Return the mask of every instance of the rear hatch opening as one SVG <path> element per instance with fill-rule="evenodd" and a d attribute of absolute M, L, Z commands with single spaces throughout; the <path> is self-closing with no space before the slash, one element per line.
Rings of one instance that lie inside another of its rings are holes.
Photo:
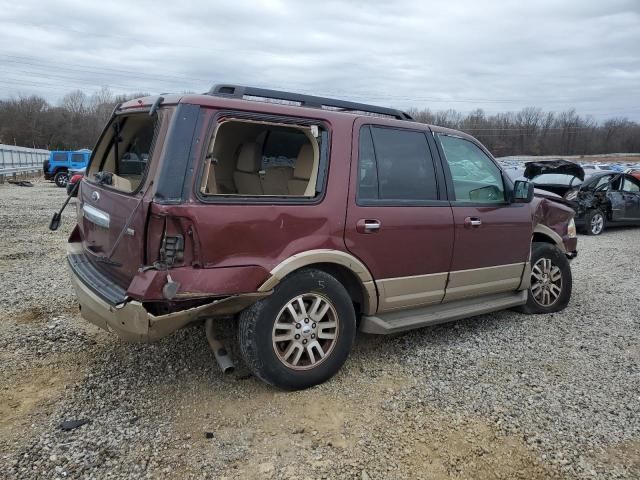
<path fill-rule="evenodd" d="M 104 130 L 95 148 L 78 196 L 78 232 L 88 264 L 123 289 L 127 289 L 138 270 L 146 262 L 146 228 L 150 199 L 146 194 L 153 183 L 154 164 L 162 151 L 161 144 L 166 132 L 170 109 L 164 109 L 150 115 L 148 110 L 115 115 Z"/>

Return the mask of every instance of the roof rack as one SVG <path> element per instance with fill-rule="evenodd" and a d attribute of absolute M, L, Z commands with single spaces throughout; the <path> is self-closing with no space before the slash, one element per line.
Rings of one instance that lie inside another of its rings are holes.
<path fill-rule="evenodd" d="M 217 84 L 207 93 L 210 95 L 252 100 L 321 109 L 362 114 L 367 115 L 380 116 L 394 118 L 402 120 L 414 120 L 409 114 L 400 110 L 372 105 L 341 100 L 261 88 L 226 84 Z"/>

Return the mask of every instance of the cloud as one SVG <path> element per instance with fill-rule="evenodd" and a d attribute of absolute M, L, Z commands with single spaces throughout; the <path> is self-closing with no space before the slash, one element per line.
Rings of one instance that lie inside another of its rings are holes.
<path fill-rule="evenodd" d="M 216 2 L 103 2 L 97 3 L 80 1 L 0 3 L 4 16 L 0 23 L 0 98 L 20 93 L 38 93 L 54 101 L 73 88 L 91 91 L 108 84 L 115 92 L 205 91 L 218 81 L 285 89 L 400 107 L 470 110 L 482 108 L 491 113 L 533 106 L 555 111 L 574 107 L 581 113 L 596 115 L 597 119 L 618 115 L 640 119 L 640 4 L 635 0 L 611 0 L 607 2 L 585 2 L 581 0 L 523 2 L 519 1 L 481 2 L 469 0 L 440 3 L 413 1 L 298 2 L 285 0 Z"/>

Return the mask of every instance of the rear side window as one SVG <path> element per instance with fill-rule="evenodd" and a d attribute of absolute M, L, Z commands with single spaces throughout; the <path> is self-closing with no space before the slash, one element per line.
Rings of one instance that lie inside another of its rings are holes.
<path fill-rule="evenodd" d="M 623 186 L 622 190 L 626 192 L 632 192 L 636 193 L 640 192 L 640 186 L 637 181 L 636 181 L 630 177 L 625 177 L 624 179 Z"/>
<path fill-rule="evenodd" d="M 322 192 L 328 145 L 328 131 L 318 125 L 274 123 L 270 121 L 236 118 L 225 118 L 217 126 L 209 141 L 200 193 L 205 196 L 234 197 L 287 197 L 293 200 L 297 197 L 309 199 L 317 197 Z"/>
<path fill-rule="evenodd" d="M 68 154 L 65 152 L 58 152 L 53 154 L 53 160 L 59 162 L 66 162 L 68 158 Z"/>
<path fill-rule="evenodd" d="M 78 153 L 73 153 L 71 157 L 72 157 L 72 162 L 84 162 L 84 154 Z"/>
<path fill-rule="evenodd" d="M 373 126 L 363 126 L 360 132 L 359 159 L 359 177 L 358 200 L 390 200 L 394 201 L 437 200 L 438 196 L 435 169 L 425 134 L 417 131 Z"/>
<path fill-rule="evenodd" d="M 451 175 L 455 193 L 455 200 L 459 202 L 498 203 L 505 202 L 505 196 L 504 185 L 500 169 L 477 145 L 463 138 L 441 134 L 439 137 Z"/>

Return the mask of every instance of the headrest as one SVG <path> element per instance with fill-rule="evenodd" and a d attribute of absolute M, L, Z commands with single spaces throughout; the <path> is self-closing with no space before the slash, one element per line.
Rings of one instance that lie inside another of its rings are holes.
<path fill-rule="evenodd" d="M 237 159 L 236 170 L 249 173 L 255 173 L 259 171 L 261 166 L 261 158 L 259 146 L 257 143 L 246 143 L 241 146 Z"/>
<path fill-rule="evenodd" d="M 294 170 L 294 177 L 301 179 L 310 179 L 313 171 L 314 161 L 314 154 L 312 145 L 309 143 L 305 143 L 301 148 L 299 152 L 295 163 Z"/>

